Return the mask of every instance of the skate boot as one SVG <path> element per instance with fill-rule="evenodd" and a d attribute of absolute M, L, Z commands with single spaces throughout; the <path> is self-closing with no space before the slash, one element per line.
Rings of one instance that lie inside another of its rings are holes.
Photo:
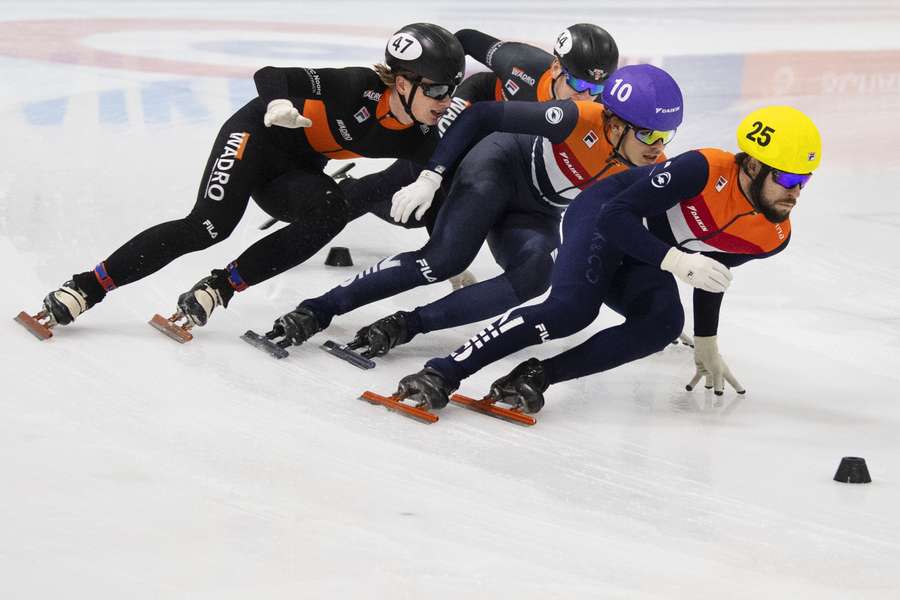
<path fill-rule="evenodd" d="M 441 409 L 448 404 L 450 396 L 455 389 L 449 384 L 441 373 L 429 366 L 419 372 L 405 377 L 399 383 L 397 394 L 415 402 L 423 403 L 430 409 Z"/>
<path fill-rule="evenodd" d="M 409 334 L 408 317 L 411 313 L 399 311 L 389 316 L 381 319 L 374 323 L 359 330 L 354 339 L 346 346 L 351 349 L 367 348 L 361 355 L 367 358 L 385 355 L 394 347 L 409 342 L 413 336 Z"/>
<path fill-rule="evenodd" d="M 277 359 L 283 359 L 290 355 L 285 348 L 294 345 L 300 345 L 328 325 L 328 322 L 322 324 L 314 312 L 306 306 L 300 305 L 292 311 L 277 319 L 273 325 L 271 330 L 262 335 L 252 330 L 246 331 L 241 337 L 244 341 Z"/>
<path fill-rule="evenodd" d="M 229 302 L 235 293 L 228 281 L 228 273 L 224 270 L 213 270 L 211 275 L 202 279 L 188 291 L 180 295 L 177 302 L 179 313 L 186 318 L 191 327 L 196 326 L 205 326 L 216 306 L 227 308 Z"/>
<path fill-rule="evenodd" d="M 71 323 L 81 314 L 94 305 L 89 301 L 86 293 L 77 287 L 73 279 L 63 284 L 59 289 L 48 294 L 43 301 L 44 311 L 49 319 L 45 326 L 51 327 L 57 325 L 67 325 Z"/>
<path fill-rule="evenodd" d="M 92 301 L 84 290 L 77 285 L 73 279 L 65 283 L 58 289 L 50 293 L 44 298 L 42 309 L 36 314 L 32 315 L 22 310 L 14 319 L 33 335 L 42 341 L 53 337 L 52 328 L 58 325 L 67 325 L 73 322 L 79 315 L 87 310 L 99 300 Z"/>
<path fill-rule="evenodd" d="M 299 305 L 297 308 L 276 320 L 272 330 L 276 337 L 283 337 L 282 342 L 287 342 L 287 345 L 300 345 L 322 329 L 322 328 L 314 312 L 305 306 Z"/>
<path fill-rule="evenodd" d="M 477 278 L 469 271 L 466 270 L 455 276 L 449 278 L 449 281 L 454 291 L 478 282 Z"/>
<path fill-rule="evenodd" d="M 543 392 L 547 390 L 548 384 L 542 362 L 534 357 L 516 366 L 509 374 L 500 378 L 492 384 L 490 394 L 495 400 L 520 408 L 528 413 L 535 413 L 541 410 L 544 404 Z"/>

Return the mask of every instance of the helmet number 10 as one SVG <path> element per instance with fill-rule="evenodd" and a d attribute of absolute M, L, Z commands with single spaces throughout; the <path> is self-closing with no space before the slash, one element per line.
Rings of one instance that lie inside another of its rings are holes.
<path fill-rule="evenodd" d="M 625 102 L 629 99 L 633 89 L 631 83 L 621 83 L 624 81 L 620 78 L 614 80 L 614 83 L 610 91 L 611 95 L 616 98 L 621 102 Z"/>
<path fill-rule="evenodd" d="M 760 121 L 755 121 L 752 125 L 752 129 L 745 137 L 763 147 L 767 146 L 771 141 L 772 135 L 775 131 L 772 127 L 766 126 Z"/>

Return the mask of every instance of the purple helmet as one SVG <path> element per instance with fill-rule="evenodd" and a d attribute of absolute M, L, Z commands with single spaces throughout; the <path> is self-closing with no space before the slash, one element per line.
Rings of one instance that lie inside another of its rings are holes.
<path fill-rule="evenodd" d="M 601 96 L 602 104 L 616 115 L 625 121 L 639 128 L 664 131 L 677 129 L 683 121 L 683 98 L 679 86 L 667 72 L 655 66 L 646 64 L 623 66 L 612 73 L 606 81 Z"/>

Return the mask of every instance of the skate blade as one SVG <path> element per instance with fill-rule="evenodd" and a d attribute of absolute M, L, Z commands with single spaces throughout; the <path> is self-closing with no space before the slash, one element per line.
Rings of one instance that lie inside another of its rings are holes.
<path fill-rule="evenodd" d="M 252 346 L 264 352 L 277 359 L 282 359 L 290 356 L 286 349 L 282 348 L 266 337 L 262 336 L 251 330 L 247 330 L 240 338 Z"/>
<path fill-rule="evenodd" d="M 349 363 L 358 368 L 365 370 L 375 368 L 376 364 L 373 360 L 365 357 L 344 345 L 339 344 L 331 340 L 328 340 L 320 346 L 329 353 Z"/>
<path fill-rule="evenodd" d="M 478 400 L 458 394 L 455 394 L 450 397 L 450 401 L 456 404 L 477 412 L 490 416 L 525 426 L 534 426 L 537 422 L 535 418 L 527 414 L 523 413 L 520 409 L 506 408 L 502 406 L 498 406 L 489 396 Z"/>
<path fill-rule="evenodd" d="M 23 311 L 13 319 L 17 322 L 37 338 L 42 341 L 51 338 L 53 334 L 49 327 L 42 324 L 34 317 Z"/>
<path fill-rule="evenodd" d="M 405 403 L 402 398 L 395 396 L 382 396 L 370 391 L 364 391 L 358 398 L 366 401 L 372 404 L 378 404 L 383 406 L 389 410 L 414 419 L 427 424 L 433 424 L 439 420 L 438 415 L 434 414 L 423 408 Z"/>
<path fill-rule="evenodd" d="M 170 338 L 182 344 L 190 341 L 194 338 L 191 333 L 182 326 L 176 325 L 173 321 L 155 313 L 152 319 L 148 322 L 151 326 Z"/>

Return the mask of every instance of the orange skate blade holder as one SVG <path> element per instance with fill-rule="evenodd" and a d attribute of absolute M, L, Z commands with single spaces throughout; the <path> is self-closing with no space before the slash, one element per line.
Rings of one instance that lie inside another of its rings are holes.
<path fill-rule="evenodd" d="M 49 315 L 46 311 L 42 311 L 33 316 L 23 311 L 13 319 L 41 341 L 49 339 L 53 336 L 50 326 L 41 323 L 40 320 L 45 318 Z"/>
<path fill-rule="evenodd" d="M 190 325 L 180 325 L 175 322 L 182 316 L 177 313 L 168 319 L 156 313 L 152 319 L 148 322 L 151 326 L 170 338 L 182 344 L 191 341 L 193 337 L 189 330 Z"/>
<path fill-rule="evenodd" d="M 456 404 L 477 412 L 525 426 L 534 426 L 537 422 L 534 417 L 525 413 L 520 408 L 506 408 L 503 406 L 498 406 L 490 395 L 486 396 L 479 400 L 458 394 L 455 394 L 450 397 L 450 401 Z"/>
<path fill-rule="evenodd" d="M 395 395 L 389 396 L 383 396 L 370 391 L 364 391 L 358 398 L 373 404 L 378 404 L 383 406 L 389 410 L 394 411 L 406 416 L 427 424 L 438 422 L 439 416 L 418 405 L 409 404 L 404 401 L 404 397 Z"/>

